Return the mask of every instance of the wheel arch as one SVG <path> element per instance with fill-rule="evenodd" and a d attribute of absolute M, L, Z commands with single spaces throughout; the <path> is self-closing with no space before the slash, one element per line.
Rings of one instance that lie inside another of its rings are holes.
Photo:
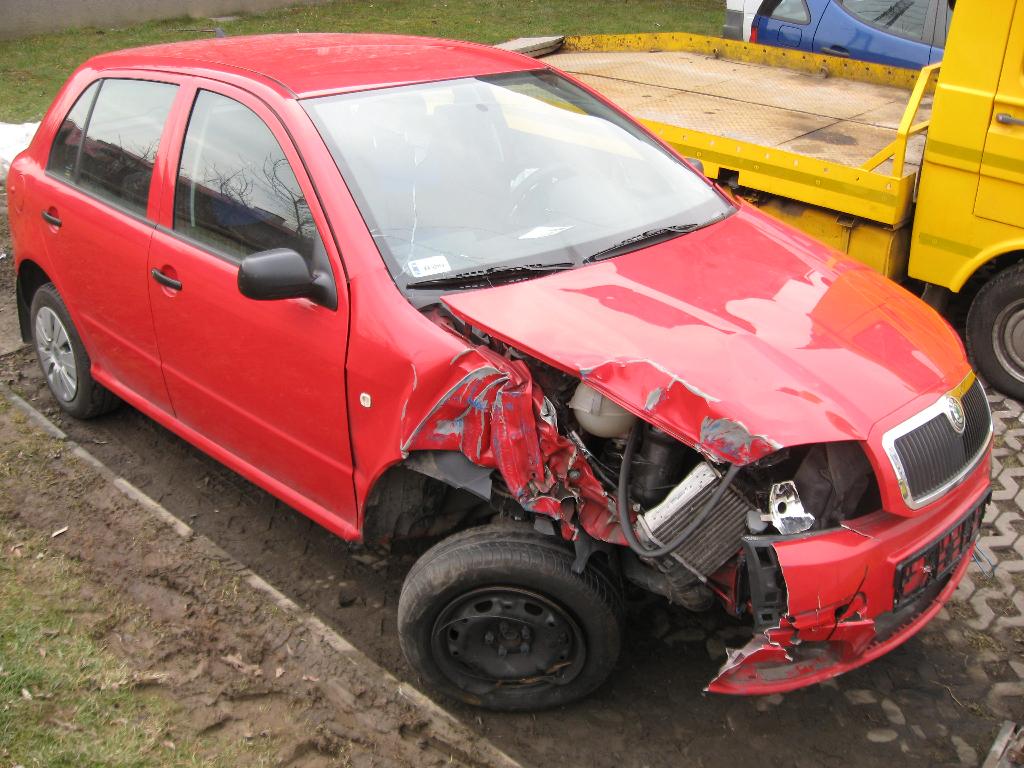
<path fill-rule="evenodd" d="M 953 274 L 953 278 L 948 286 L 951 290 L 957 293 L 961 292 L 978 278 L 986 279 L 992 275 L 1018 263 L 1024 259 L 1024 238 L 1007 241 L 1001 241 L 981 251 L 974 257 L 964 262 L 958 271 Z"/>
<path fill-rule="evenodd" d="M 367 543 L 438 535 L 449 532 L 465 521 L 481 513 L 481 507 L 490 508 L 492 470 L 472 463 L 464 454 L 454 451 L 423 450 L 410 452 L 404 459 L 389 466 L 376 477 L 365 498 L 362 511 L 362 538 Z"/>
<path fill-rule="evenodd" d="M 36 262 L 30 259 L 20 261 L 16 281 L 16 298 L 19 326 L 22 340 L 27 343 L 32 341 L 32 332 L 29 314 L 33 297 L 38 289 L 52 280 L 42 267 Z"/>

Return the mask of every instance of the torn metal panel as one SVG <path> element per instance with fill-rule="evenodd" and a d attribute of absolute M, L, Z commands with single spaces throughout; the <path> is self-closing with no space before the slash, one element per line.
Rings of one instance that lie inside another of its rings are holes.
<path fill-rule="evenodd" d="M 509 360 L 482 346 L 462 360 L 474 359 L 486 363 L 463 374 L 445 393 L 403 442 L 403 451 L 458 451 L 474 465 L 498 470 L 517 501 L 526 509 L 558 519 L 572 530 L 575 506 L 562 504 L 568 498 L 581 506 L 581 520 L 599 519 L 608 511 L 610 502 L 587 462 L 572 442 L 558 433 L 551 406 L 534 383 L 525 363 Z M 592 525 L 595 538 L 609 538 L 608 529 Z"/>

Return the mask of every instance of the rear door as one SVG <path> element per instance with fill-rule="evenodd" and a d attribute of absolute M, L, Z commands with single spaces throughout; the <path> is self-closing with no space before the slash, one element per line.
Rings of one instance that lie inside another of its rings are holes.
<path fill-rule="evenodd" d="M 935 19 L 935 0 L 831 0 L 814 32 L 813 52 L 848 57 L 908 68 L 919 68 L 929 63 Z"/>
<path fill-rule="evenodd" d="M 1017 18 L 1011 27 L 982 155 L 978 193 L 975 210 L 977 216 L 1024 228 L 1024 23 L 1015 23 L 1024 20 Z M 1016 13 L 1017 17 L 1024 15 L 1018 0 Z"/>
<path fill-rule="evenodd" d="M 286 130 L 266 104 L 247 93 L 222 84 L 202 82 L 181 97 L 188 102 L 175 129 L 174 152 L 168 156 L 168 183 L 161 206 L 160 224 L 151 246 L 149 290 L 165 379 L 177 419 L 197 436 L 202 447 L 329 528 L 351 538 L 355 517 L 345 386 L 348 307 L 340 260 L 313 188 Z M 251 253 L 281 247 L 294 249 L 309 259 L 327 259 L 338 291 L 338 307 L 334 310 L 305 299 L 257 301 L 244 297 L 236 287 L 240 260 Z"/>
<path fill-rule="evenodd" d="M 33 196 L 53 265 L 54 277 L 90 352 L 95 373 L 103 380 L 104 375 L 152 405 L 169 411 L 150 310 L 146 267 L 148 250 L 155 226 L 155 203 L 150 194 L 157 155 L 165 150 L 161 138 L 179 85 L 164 81 L 107 77 L 92 84 L 77 100 L 58 131 L 50 151 L 45 175 Z"/>
<path fill-rule="evenodd" d="M 810 49 L 813 34 L 812 11 L 806 0 L 765 0 L 758 10 L 758 29 L 756 42 L 784 47 Z"/>

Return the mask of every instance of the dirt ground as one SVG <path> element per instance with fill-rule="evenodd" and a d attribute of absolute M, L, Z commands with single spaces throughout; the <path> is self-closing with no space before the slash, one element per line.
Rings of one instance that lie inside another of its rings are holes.
<path fill-rule="evenodd" d="M 132 669 L 136 686 L 175 704 L 180 732 L 166 734 L 172 743 L 183 735 L 197 740 L 207 751 L 251 745 L 251 761 L 282 766 L 350 766 L 493 765 L 475 755 L 480 743 L 473 737 L 448 741 L 438 737 L 428 714 L 405 699 L 395 683 L 329 645 L 309 627 L 247 584 L 242 566 L 202 537 L 182 539 L 71 453 L 67 444 L 40 432 L 4 400 L 0 405 L 0 439 L 4 459 L 0 476 L 0 515 L 7 527 L 44 534 L 66 528 L 57 538 L 43 537 L 47 553 L 57 552 L 78 563 L 82 586 L 69 604 L 89 606 L 73 614 L 74 631 L 90 633 Z M 11 754 L 16 761 L 27 763 L 32 756 Z"/>
<path fill-rule="evenodd" d="M 1024 533 L 1015 477 L 1024 473 L 1017 458 L 1024 429 L 1019 405 L 994 397 L 997 419 L 996 503 L 988 511 L 982 546 L 1001 562 L 997 578 L 986 578 L 974 567 L 950 607 L 915 638 L 882 659 L 831 682 L 783 696 L 740 698 L 704 695 L 701 690 L 720 665 L 726 646 L 741 644 L 749 630 L 718 613 L 695 616 L 651 598 L 631 604 L 624 655 L 608 683 L 590 698 L 571 707 L 539 714 L 498 715 L 447 705 L 460 719 L 524 765 L 650 766 L 730 766 L 751 761 L 770 766 L 979 765 L 1003 719 L 1024 720 L 1024 583 L 1020 583 Z M 27 349 L 0 358 L 0 377 L 95 455 L 239 561 L 342 634 L 370 658 L 404 681 L 415 682 L 401 655 L 395 631 L 395 613 L 402 580 L 417 551 L 373 552 L 337 539 L 128 407 L 86 424 L 60 415 Z M 179 557 L 173 535 L 158 529 L 140 543 L 138 553 L 154 550 L 155 564 L 124 566 L 126 534 L 118 531 L 120 512 L 73 523 L 78 533 L 64 544 L 86 552 L 114 589 L 132 600 L 152 590 L 164 596 L 171 626 L 194 613 L 205 619 L 161 648 L 191 659 L 239 650 L 246 662 L 262 664 L 266 671 L 256 686 L 273 686 L 274 695 L 257 694 L 271 701 L 304 702 L 310 710 L 295 720 L 297 732 L 310 723 L 309 743 L 316 746 L 318 718 L 350 718 L 318 685 L 310 685 L 295 671 L 275 680 L 271 671 L 282 648 L 267 636 L 259 605 L 207 603 L 209 592 L 195 592 L 198 567 Z M 400 756 L 417 743 L 412 726 L 398 718 L 383 733 Z M 10 258 L 0 261 L 0 323 L 13 300 Z M 240 674 L 214 663 L 198 674 L 216 677 L 215 687 Z M 68 502 L 80 497 L 83 490 L 72 485 L 56 495 Z M 61 515 L 41 507 L 39 523 L 44 529 Z M 37 480 L 29 471 L 22 499 Z M 358 740 L 353 748 L 371 750 Z"/>

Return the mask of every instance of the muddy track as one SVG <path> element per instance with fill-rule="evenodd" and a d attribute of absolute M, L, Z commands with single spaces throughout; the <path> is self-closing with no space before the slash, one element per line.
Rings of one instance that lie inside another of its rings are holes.
<path fill-rule="evenodd" d="M 648 598 L 630 605 L 626 651 L 608 683 L 588 700 L 564 709 L 528 715 L 495 715 L 460 706 L 450 707 L 455 714 L 525 765 L 557 764 L 602 767 L 747 764 L 755 755 L 760 764 L 775 765 L 959 765 L 985 755 L 1001 718 L 981 704 L 987 684 L 970 675 L 964 660 L 972 648 L 955 646 L 945 630 L 949 619 L 937 620 L 919 636 L 881 660 L 830 683 L 784 696 L 737 698 L 703 695 L 701 689 L 717 670 L 726 645 L 740 645 L 748 631 L 720 613 L 695 616 Z M 402 579 L 415 558 L 415 548 L 389 553 L 371 551 L 339 540 L 127 406 L 97 421 L 81 422 L 61 417 L 27 349 L 0 358 L 0 377 L 111 468 L 346 637 L 364 653 L 402 679 L 412 680 L 395 636 L 395 612 Z M 7 313 L 13 311 L 9 259 L 0 263 L 0 303 Z"/>

